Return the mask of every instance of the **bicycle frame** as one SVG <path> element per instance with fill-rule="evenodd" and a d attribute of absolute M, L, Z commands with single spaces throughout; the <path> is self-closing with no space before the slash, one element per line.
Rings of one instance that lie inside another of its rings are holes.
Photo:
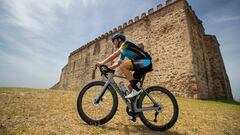
<path fill-rule="evenodd" d="M 131 102 L 127 99 L 126 99 L 124 94 L 120 89 L 118 85 L 116 83 L 113 78 L 116 77 L 124 79 L 126 79 L 125 77 L 113 74 L 114 73 L 107 73 L 107 78 L 108 78 L 104 86 L 100 92 L 99 96 L 97 96 L 96 101 L 97 102 L 99 102 L 101 98 L 104 94 L 109 84 L 110 85 L 115 89 L 113 90 L 116 90 L 121 97 L 124 102 L 128 107 L 128 108 L 134 112 L 139 112 L 155 110 L 159 111 L 161 109 L 160 104 L 155 101 L 144 89 L 143 91 L 143 93 L 144 91 L 153 103 L 155 105 L 157 105 L 157 107 L 148 107 L 138 108 L 137 106 L 137 102 L 140 96 L 139 94 L 136 98 L 135 98 L 133 102 Z"/>

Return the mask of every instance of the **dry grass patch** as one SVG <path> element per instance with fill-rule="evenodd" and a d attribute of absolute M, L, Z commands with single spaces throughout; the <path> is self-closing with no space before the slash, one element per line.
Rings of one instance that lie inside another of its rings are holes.
<path fill-rule="evenodd" d="M 160 133 L 151 130 L 144 126 L 138 118 L 136 123 L 129 121 L 125 110 L 125 106 L 119 97 L 119 106 L 116 114 L 111 121 L 104 125 L 100 126 L 91 126 L 84 123 L 80 118 L 78 114 L 76 104 L 78 92 L 70 91 L 60 91 L 41 89 L 11 88 L 0 88 L 0 135 L 19 134 L 67 134 L 71 135 L 78 134 L 158 134 Z M 240 105 L 233 102 L 199 100 L 177 98 L 180 110 L 179 118 L 174 127 L 167 131 L 160 134 L 201 134 L 204 134 L 218 135 L 223 134 L 236 135 L 240 134 Z"/>

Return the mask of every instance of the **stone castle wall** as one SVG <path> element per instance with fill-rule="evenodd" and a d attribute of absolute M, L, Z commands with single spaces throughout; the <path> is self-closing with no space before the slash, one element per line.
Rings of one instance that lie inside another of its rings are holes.
<path fill-rule="evenodd" d="M 207 98 L 215 98 L 232 99 L 232 96 L 230 84 L 225 68 L 221 54 L 219 47 L 220 46 L 215 36 L 209 35 L 205 35 L 205 41 L 204 52 L 206 56 L 207 69 L 209 69 L 205 72 L 207 72 L 208 92 Z"/>
<path fill-rule="evenodd" d="M 165 87 L 175 94 L 175 96 L 201 98 L 232 98 L 231 95 L 227 97 L 231 91 L 230 86 L 224 66 L 218 44 L 215 36 L 205 35 L 203 26 L 191 8 L 185 0 L 178 0 L 174 2 L 167 0 L 166 2 L 166 6 L 158 5 L 156 12 L 152 9 L 148 10 L 148 14 L 142 13 L 140 17 L 138 16 L 119 26 L 81 47 L 70 54 L 67 65 L 62 70 L 60 80 L 53 88 L 69 90 L 78 90 L 92 80 L 92 71 L 93 67 L 96 62 L 104 59 L 116 50 L 110 41 L 111 36 L 115 33 L 124 33 L 128 39 L 136 43 L 143 44 L 146 51 L 150 53 L 153 59 L 153 71 L 148 74 L 145 80 L 145 87 L 152 85 L 160 85 Z M 103 79 L 97 71 L 96 80 Z"/>

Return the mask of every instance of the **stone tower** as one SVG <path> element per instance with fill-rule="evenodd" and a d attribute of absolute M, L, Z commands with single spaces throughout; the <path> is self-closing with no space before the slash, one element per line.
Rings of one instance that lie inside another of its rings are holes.
<path fill-rule="evenodd" d="M 121 32 L 125 34 L 127 38 L 135 42 L 136 43 L 143 44 L 146 51 L 150 53 L 153 59 L 153 71 L 148 74 L 145 80 L 145 87 L 153 85 L 160 85 L 165 87 L 171 91 L 174 95 L 182 97 L 199 98 L 203 99 L 210 98 L 228 99 L 233 100 L 229 81 L 220 51 L 218 42 L 215 36 L 206 34 L 203 25 L 187 2 L 186 0 L 177 0 L 173 2 L 172 0 L 167 0 L 165 6 L 157 5 L 157 10 L 149 9 L 147 14 L 143 13 L 130 20 L 91 41 L 72 52 L 69 56 L 68 62 L 62 69 L 60 81 L 51 88 L 55 89 L 74 90 L 79 90 L 86 84 L 92 80 L 92 70 L 96 61 L 102 60 L 114 52 L 113 46 L 109 40 L 113 34 Z M 97 73 L 96 79 L 101 81 L 102 77 Z"/>

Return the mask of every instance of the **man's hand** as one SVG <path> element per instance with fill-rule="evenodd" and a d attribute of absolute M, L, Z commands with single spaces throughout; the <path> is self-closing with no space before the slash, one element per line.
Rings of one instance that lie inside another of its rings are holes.
<path fill-rule="evenodd" d="M 103 62 L 97 62 L 95 65 L 95 67 L 98 67 L 104 64 Z"/>

